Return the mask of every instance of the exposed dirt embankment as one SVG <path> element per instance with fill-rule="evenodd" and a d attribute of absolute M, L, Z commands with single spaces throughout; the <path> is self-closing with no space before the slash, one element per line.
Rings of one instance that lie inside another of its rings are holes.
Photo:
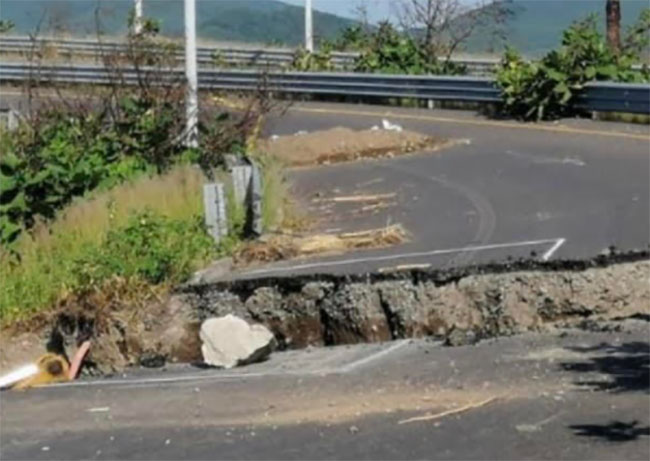
<path fill-rule="evenodd" d="M 636 254 L 624 262 L 598 261 L 545 264 L 527 263 L 481 267 L 448 271 L 416 271 L 348 277 L 304 277 L 242 281 L 237 283 L 187 286 L 176 297 L 190 307 L 198 322 L 206 317 L 231 313 L 267 325 L 275 334 L 280 344 L 285 347 L 294 347 L 380 341 L 429 335 L 445 339 L 451 344 L 467 343 L 480 338 L 558 327 L 595 327 L 599 322 L 630 318 L 647 318 L 650 314 L 650 264 L 646 254 Z"/>

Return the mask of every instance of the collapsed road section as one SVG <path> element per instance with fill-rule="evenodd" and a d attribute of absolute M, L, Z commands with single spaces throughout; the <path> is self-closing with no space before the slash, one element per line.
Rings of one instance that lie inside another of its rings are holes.
<path fill-rule="evenodd" d="M 349 275 L 315 274 L 290 277 L 273 277 L 206 283 L 191 283 L 181 287 L 168 298 L 159 300 L 146 308 L 121 309 L 95 308 L 92 299 L 86 301 L 83 309 L 62 311 L 36 333 L 50 351 L 69 357 L 78 355 L 79 344 L 89 340 L 94 344 L 84 359 L 82 374 L 109 375 L 131 366 L 161 367 L 167 362 L 203 362 L 200 328 L 206 319 L 232 314 L 253 324 L 262 324 L 270 330 L 278 347 L 284 349 L 384 341 L 403 338 L 432 337 L 452 346 L 470 344 L 485 338 L 511 335 L 528 331 L 553 331 L 559 328 L 579 328 L 591 330 L 621 329 L 628 319 L 650 321 L 650 252 L 640 251 L 582 260 L 544 262 L 524 261 L 440 270 L 415 270 Z M 12 342 L 20 344 L 21 339 L 18 335 Z"/>
<path fill-rule="evenodd" d="M 288 278 L 264 278 L 223 283 L 187 285 L 175 295 L 198 322 L 204 318 L 231 313 L 265 325 L 274 333 L 281 347 L 298 348 L 310 345 L 328 345 L 383 341 L 402 338 L 429 336 L 445 339 L 448 344 L 463 344 L 483 338 L 555 327 L 581 327 L 594 328 L 598 323 L 629 318 L 647 318 L 650 313 L 650 264 L 647 251 L 606 257 L 583 261 L 560 261 L 551 263 L 521 262 L 432 271 L 418 270 L 348 276 L 311 275 Z"/>

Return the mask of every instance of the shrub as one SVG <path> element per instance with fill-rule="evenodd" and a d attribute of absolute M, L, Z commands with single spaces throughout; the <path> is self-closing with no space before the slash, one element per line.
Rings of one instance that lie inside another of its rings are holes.
<path fill-rule="evenodd" d="M 9 139 L 3 142 L 7 150 L 0 158 L 0 244 L 9 244 L 15 241 L 21 230 L 31 228 L 38 216 L 49 219 L 72 199 L 98 187 L 109 187 L 152 169 L 163 171 L 169 168 L 185 149 L 167 138 L 175 111 L 170 107 L 158 107 L 145 101 L 123 98 L 118 105 L 119 111 L 122 115 L 111 123 L 107 113 L 93 114 L 50 112 L 41 114 L 35 126 L 23 125 L 17 135 L 6 133 L 0 135 Z"/>
<path fill-rule="evenodd" d="M 296 53 L 291 67 L 296 70 L 303 71 L 329 71 L 334 69 L 331 56 L 333 50 L 356 50 L 360 53 L 354 64 L 354 71 L 367 73 L 457 75 L 466 73 L 466 68 L 447 59 L 442 60 L 433 55 L 428 47 L 424 46 L 408 35 L 400 32 L 388 22 L 382 22 L 376 29 L 366 30 L 363 26 L 359 25 L 346 28 L 338 39 L 331 41 L 323 41 L 318 51 L 311 53 L 307 52 L 303 49 L 299 49 Z"/>
<path fill-rule="evenodd" d="M 291 65 L 291 69 L 299 71 L 329 71 L 334 70 L 334 66 L 331 60 L 331 45 L 327 44 L 323 44 L 318 51 L 310 52 L 302 48 L 298 48 L 294 54 L 293 60 Z"/>
<path fill-rule="evenodd" d="M 647 68 L 641 71 L 635 70 L 632 65 L 639 62 L 638 49 L 634 46 L 627 47 L 621 54 L 614 53 L 606 44 L 602 36 L 597 30 L 595 17 L 591 16 L 585 20 L 574 24 L 564 32 L 560 49 L 551 51 L 538 62 L 525 62 L 515 50 L 507 49 L 497 73 L 497 82 L 502 91 L 504 111 L 513 116 L 527 120 L 550 119 L 570 115 L 575 111 L 573 102 L 576 92 L 582 88 L 586 82 L 596 80 L 609 80 L 623 82 L 637 82 L 648 81 Z M 639 43 L 630 39 L 627 42 Z"/>
<path fill-rule="evenodd" d="M 144 211 L 132 215 L 126 224 L 108 232 L 103 242 L 98 246 L 91 244 L 81 256 L 73 262 L 72 273 L 75 285 L 87 287 L 115 276 L 123 278 L 138 278 L 151 284 L 172 283 L 180 282 L 187 278 L 195 267 L 193 263 L 197 260 L 207 261 L 213 253 L 214 240 L 204 231 L 202 217 L 198 215 L 189 220 L 177 220 L 168 218 L 150 211 Z"/>
<path fill-rule="evenodd" d="M 22 317 L 52 306 L 56 301 L 71 292 L 101 287 L 104 281 L 114 277 L 136 278 L 143 283 L 169 285 L 183 280 L 192 272 L 219 254 L 228 251 L 233 243 L 230 239 L 217 248 L 203 228 L 201 195 L 204 176 L 197 168 L 186 166 L 175 168 L 167 174 L 140 178 L 85 199 L 79 199 L 58 213 L 54 220 L 47 222 L 37 222 L 31 232 L 22 234 L 16 242 L 16 249 L 22 258 L 18 261 L 0 249 L 0 278 L 2 285 L 0 292 L 0 317 L 3 322 Z"/>
<path fill-rule="evenodd" d="M 355 71 L 366 72 L 410 74 L 443 74 L 452 75 L 465 73 L 465 67 L 446 60 L 440 60 L 436 57 L 430 55 L 425 48 L 421 46 L 412 38 L 397 31 L 390 23 L 385 22 L 380 24 L 376 31 L 370 35 L 368 39 L 358 41 L 362 46 L 360 55 L 355 65 Z"/>

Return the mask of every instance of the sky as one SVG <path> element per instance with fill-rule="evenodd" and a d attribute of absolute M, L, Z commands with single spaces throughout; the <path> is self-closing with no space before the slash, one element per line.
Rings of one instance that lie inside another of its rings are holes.
<path fill-rule="evenodd" d="M 342 16 L 358 19 L 357 8 L 361 5 L 365 4 L 367 8 L 369 19 L 373 23 L 385 19 L 391 15 L 391 8 L 390 6 L 391 0 L 312 0 L 313 8 L 325 12 L 336 14 Z M 304 0 L 280 0 L 286 3 L 302 6 L 304 5 Z"/>
<path fill-rule="evenodd" d="M 359 19 L 357 9 L 359 5 L 365 4 L 368 12 L 368 19 L 372 22 L 377 22 L 391 17 L 393 12 L 390 4 L 396 0 L 312 0 L 313 8 L 322 11 L 356 19 Z M 287 3 L 302 6 L 304 5 L 304 0 L 279 0 Z M 582 1 L 580 0 L 547 0 L 550 2 L 554 2 L 554 6 L 566 1 Z M 469 5 L 477 3 L 480 0 L 459 0 Z M 605 0 L 602 1 L 604 6 Z"/>

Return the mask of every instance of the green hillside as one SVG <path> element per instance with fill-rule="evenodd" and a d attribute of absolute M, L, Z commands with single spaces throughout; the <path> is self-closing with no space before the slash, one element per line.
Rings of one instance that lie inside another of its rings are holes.
<path fill-rule="evenodd" d="M 304 17 L 302 8 L 273 0 L 197 0 L 197 33 L 200 39 L 213 40 L 287 44 L 296 45 L 303 40 Z M 108 35 L 119 35 L 125 32 L 128 13 L 133 4 L 133 0 L 0 0 L 0 18 L 12 20 L 16 25 L 14 32 L 19 34 L 30 33 L 41 23 L 41 32 L 46 33 L 61 32 L 75 36 L 94 35 L 96 30 L 95 12 L 99 7 L 102 29 Z M 144 15 L 161 20 L 162 34 L 170 36 L 178 36 L 183 34 L 183 0 L 144 0 Z M 335 15 L 314 11 L 314 30 L 316 37 L 332 38 L 353 21 Z"/>
<path fill-rule="evenodd" d="M 200 39 L 211 40 L 295 45 L 303 41 L 303 9 L 299 6 L 291 5 L 275 0 L 197 0 L 197 30 Z M 476 32 L 467 44 L 465 52 L 474 53 L 500 53 L 507 42 L 530 56 L 538 56 L 558 45 L 563 30 L 574 21 L 585 17 L 592 12 L 598 14 L 604 29 L 605 0 L 512 0 L 513 16 L 505 28 L 506 40 L 495 40 L 485 30 Z M 128 12 L 133 4 L 133 0 L 0 0 L 0 18 L 12 20 L 16 25 L 15 33 L 22 34 L 32 32 L 40 21 L 42 33 L 62 32 L 74 36 L 94 35 L 96 30 L 95 11 L 99 7 L 102 28 L 108 35 L 119 35 L 125 32 Z M 163 34 L 170 36 L 183 35 L 183 0 L 144 0 L 145 15 L 161 20 Z M 316 38 L 332 38 L 343 28 L 355 22 L 335 15 L 315 11 L 313 16 Z M 622 10 L 624 27 L 634 22 L 643 8 L 648 6 L 648 0 L 622 0 Z"/>
<path fill-rule="evenodd" d="M 597 14 L 604 31 L 605 23 L 605 0 L 512 0 L 512 7 L 513 15 L 505 29 L 506 41 L 490 39 L 485 31 L 481 31 L 475 34 L 467 45 L 467 52 L 499 52 L 508 43 L 529 56 L 538 56 L 555 47 L 559 44 L 562 31 L 568 27 L 572 22 L 586 17 L 592 13 Z M 625 27 L 635 22 L 643 8 L 647 8 L 650 4 L 647 0 L 621 0 L 622 22 Z"/>

